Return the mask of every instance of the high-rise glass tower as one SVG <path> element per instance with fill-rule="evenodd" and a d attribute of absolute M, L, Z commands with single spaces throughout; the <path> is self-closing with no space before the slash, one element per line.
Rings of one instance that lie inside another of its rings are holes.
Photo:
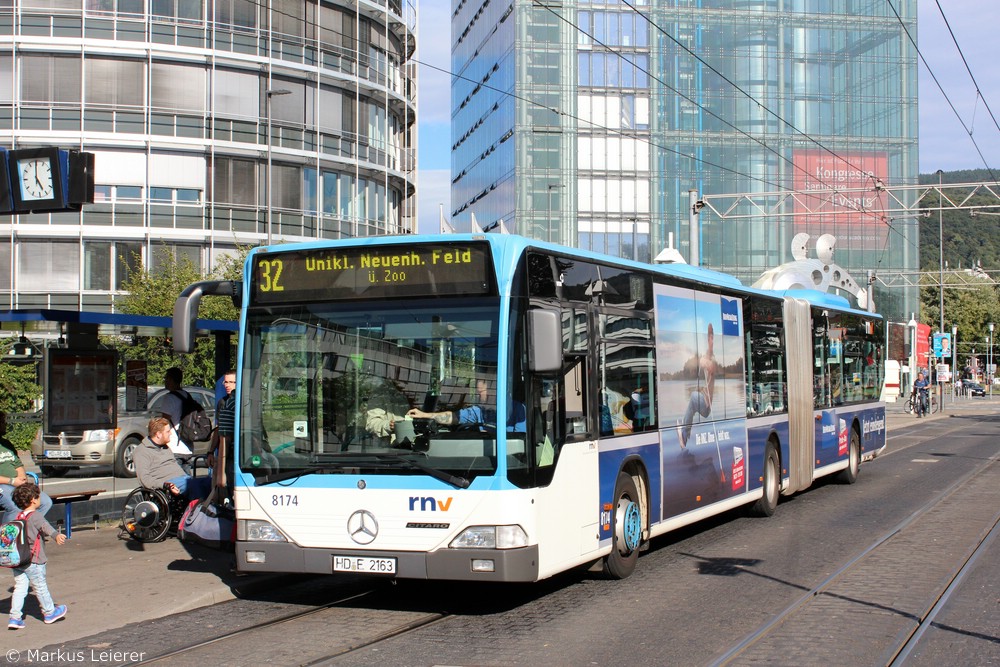
<path fill-rule="evenodd" d="M 415 228 L 414 102 L 415 5 L 397 0 L 9 0 L 0 5 L 0 145 L 12 148 L 52 145 L 95 153 L 96 201 L 81 212 L 0 217 L 0 307 L 109 310 L 129 270 L 139 263 L 154 271 L 165 256 L 187 258 L 204 271 L 214 269 L 216 258 L 240 245 L 397 233 Z"/>
<path fill-rule="evenodd" d="M 688 249 L 691 189 L 703 194 L 757 194 L 761 215 L 732 221 L 697 217 L 701 262 L 752 283 L 762 272 L 792 259 L 791 244 L 797 234 L 809 234 L 812 246 L 822 233 L 836 236 L 836 261 L 863 282 L 866 270 L 891 271 L 917 267 L 916 220 L 887 222 L 881 211 L 884 188 L 917 183 L 917 59 L 910 37 L 916 38 L 916 0 L 599 0 L 568 2 L 453 0 L 453 89 L 452 213 L 454 227 L 467 230 L 471 213 L 482 227 L 501 219 L 516 233 L 649 262 L 666 244 L 671 233 L 684 255 Z M 880 294 L 879 310 L 901 315 L 915 309 L 915 293 Z M 825 209 L 810 205 L 808 192 L 834 190 Z M 846 192 L 870 187 L 870 194 Z"/>

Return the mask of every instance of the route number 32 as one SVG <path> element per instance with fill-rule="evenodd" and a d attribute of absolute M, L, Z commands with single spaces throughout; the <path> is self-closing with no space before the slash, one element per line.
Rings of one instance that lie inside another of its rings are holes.
<path fill-rule="evenodd" d="M 260 292 L 279 292 L 284 290 L 281 280 L 283 265 L 281 259 L 262 260 L 259 265 L 260 274 L 259 285 Z"/>

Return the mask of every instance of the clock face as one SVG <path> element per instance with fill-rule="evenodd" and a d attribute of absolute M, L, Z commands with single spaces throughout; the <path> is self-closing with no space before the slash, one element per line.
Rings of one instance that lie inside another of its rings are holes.
<path fill-rule="evenodd" d="M 54 186 L 50 158 L 43 157 L 18 160 L 18 169 L 20 178 L 21 200 L 26 201 L 45 200 L 54 198 Z"/>

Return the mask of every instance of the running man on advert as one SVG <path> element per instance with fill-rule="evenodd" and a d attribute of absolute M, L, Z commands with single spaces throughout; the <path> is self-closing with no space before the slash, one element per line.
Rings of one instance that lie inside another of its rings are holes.
<path fill-rule="evenodd" d="M 714 353 L 714 331 L 713 326 L 710 322 L 707 327 L 707 348 L 705 353 L 699 357 L 698 366 L 699 386 L 690 396 L 688 405 L 683 420 L 678 422 L 677 429 L 681 448 L 685 450 L 692 429 L 695 413 L 704 418 L 711 414 L 715 383 L 718 366 Z"/>

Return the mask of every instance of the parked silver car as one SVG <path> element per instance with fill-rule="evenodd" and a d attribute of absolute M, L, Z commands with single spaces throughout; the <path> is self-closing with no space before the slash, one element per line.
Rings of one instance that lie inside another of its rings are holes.
<path fill-rule="evenodd" d="M 44 434 L 39 430 L 32 444 L 32 458 L 46 477 L 58 477 L 73 469 L 96 466 L 112 466 L 115 475 L 121 477 L 135 477 L 133 452 L 147 434 L 147 426 L 150 418 L 161 413 L 159 406 L 168 393 L 163 387 L 150 387 L 146 410 L 135 412 L 125 411 L 125 388 L 118 389 L 118 428 L 74 432 L 66 431 L 59 434 Z M 205 408 L 214 421 L 215 396 L 213 391 L 201 388 L 187 387 L 186 391 Z M 195 455 L 207 454 L 209 442 L 199 442 L 194 445 Z"/>

